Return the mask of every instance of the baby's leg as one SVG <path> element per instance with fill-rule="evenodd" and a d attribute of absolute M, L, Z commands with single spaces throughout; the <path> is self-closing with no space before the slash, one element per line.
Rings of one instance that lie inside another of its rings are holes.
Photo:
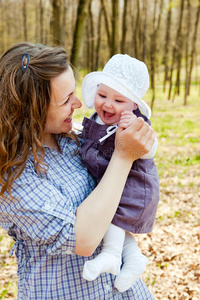
<path fill-rule="evenodd" d="M 147 263 L 148 265 L 148 261 L 147 257 L 142 254 L 132 234 L 126 232 L 124 245 L 123 252 L 122 257 L 123 255 L 123 260 L 124 262 L 119 275 L 117 276 L 114 284 L 117 289 L 121 292 L 123 292 L 127 290 L 133 285 L 135 281 L 139 279 L 142 274 L 145 270 Z"/>
<path fill-rule="evenodd" d="M 104 272 L 107 272 L 112 274 L 115 275 L 119 274 L 120 270 L 122 253 L 123 245 L 124 244 L 125 232 L 124 230 L 112 224 L 111 224 L 108 229 L 103 239 L 103 247 L 101 253 L 98 255 L 92 260 L 87 261 L 84 266 L 83 273 L 83 278 L 90 281 L 95 280 L 98 276 L 100 274 Z"/>

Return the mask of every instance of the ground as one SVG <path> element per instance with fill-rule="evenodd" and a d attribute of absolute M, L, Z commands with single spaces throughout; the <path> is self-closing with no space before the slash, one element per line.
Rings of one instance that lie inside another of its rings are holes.
<path fill-rule="evenodd" d="M 198 90 L 187 106 L 183 106 L 180 98 L 173 103 L 166 100 L 157 103 L 152 118 L 152 124 L 157 134 L 159 145 L 155 160 L 158 169 L 160 180 L 160 201 L 155 224 L 153 232 L 149 234 L 137 235 L 136 238 L 142 251 L 149 258 L 149 263 L 145 272 L 142 277 L 145 282 L 154 295 L 156 299 L 167 300 L 167 299 L 186 300 L 195 300 L 200 299 L 200 220 L 200 211 L 199 207 L 200 199 L 200 118 L 199 92 Z M 0 228 L 0 299 L 16 299 L 16 289 L 17 283 L 15 258 L 8 256 L 13 244 L 11 239 L 5 235 L 4 231 Z"/>

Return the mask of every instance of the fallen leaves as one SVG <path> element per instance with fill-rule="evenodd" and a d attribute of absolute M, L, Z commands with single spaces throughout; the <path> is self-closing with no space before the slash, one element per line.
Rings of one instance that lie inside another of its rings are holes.
<path fill-rule="evenodd" d="M 157 299 L 195 300 L 200 299 L 200 208 L 200 193 L 199 189 L 200 185 L 200 168 L 196 166 L 190 166 L 185 174 L 185 177 L 181 179 L 177 176 L 171 178 L 169 174 L 165 177 L 161 178 L 161 200 L 158 208 L 156 224 L 152 233 L 145 235 L 137 235 L 138 242 L 142 251 L 149 259 L 149 264 L 146 271 L 143 276 L 144 280 Z"/>

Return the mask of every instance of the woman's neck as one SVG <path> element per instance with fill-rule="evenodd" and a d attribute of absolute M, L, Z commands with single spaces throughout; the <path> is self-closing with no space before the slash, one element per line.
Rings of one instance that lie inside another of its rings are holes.
<path fill-rule="evenodd" d="M 57 151 L 59 151 L 59 148 L 57 142 L 55 138 L 52 134 L 45 134 L 43 137 L 43 141 L 42 139 L 43 145 L 44 145 L 52 148 L 56 150 Z"/>

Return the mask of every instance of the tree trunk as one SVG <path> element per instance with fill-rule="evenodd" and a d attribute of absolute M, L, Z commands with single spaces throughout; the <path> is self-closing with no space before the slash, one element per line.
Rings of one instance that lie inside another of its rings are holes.
<path fill-rule="evenodd" d="M 168 100 L 170 100 L 171 96 L 172 86 L 172 80 L 174 67 L 177 53 L 176 49 L 178 44 L 178 49 L 180 49 L 180 44 L 181 32 L 183 16 L 184 2 L 184 0 L 181 0 L 180 13 L 178 27 L 177 33 L 175 39 L 175 46 L 173 47 L 172 60 L 171 68 L 170 73 L 170 83 L 168 96 Z"/>
<path fill-rule="evenodd" d="M 118 48 L 119 30 L 119 0 L 112 0 L 112 32 L 111 45 L 111 49 L 110 56 L 112 56 L 117 53 L 118 53 Z"/>
<path fill-rule="evenodd" d="M 186 61 L 185 68 L 185 86 L 184 101 L 184 105 L 187 105 L 187 99 L 189 88 L 188 86 L 189 82 L 189 69 L 188 65 L 189 61 L 189 36 L 191 28 L 191 9 L 190 0 L 187 0 L 187 27 L 186 36 L 185 53 L 185 57 Z"/>
<path fill-rule="evenodd" d="M 189 74 L 188 91 L 188 95 L 190 92 L 191 76 L 193 67 L 193 63 L 195 54 L 195 48 L 197 36 L 198 25 L 200 17 L 200 0 L 198 2 L 198 4 L 196 18 L 195 23 L 195 27 L 193 36 L 192 41 L 191 58 L 189 69 Z"/>
<path fill-rule="evenodd" d="M 90 55 L 90 27 L 88 22 L 87 21 L 86 28 L 86 54 L 87 52 L 86 61 L 86 67 L 88 73 L 89 71 L 91 66 Z"/>
<path fill-rule="evenodd" d="M 44 24 L 43 26 L 44 22 L 43 24 L 44 9 L 43 4 L 43 0 L 40 0 L 39 7 L 39 13 L 40 19 L 39 17 L 40 22 L 39 26 L 40 30 L 40 42 L 42 43 L 44 42 L 43 37 L 44 39 Z"/>
<path fill-rule="evenodd" d="M 95 47 L 95 43 L 94 28 L 93 16 L 91 6 L 92 2 L 91 0 L 89 7 L 89 19 L 90 27 L 89 25 L 90 31 L 89 37 L 90 41 L 90 54 L 91 52 L 90 57 L 90 70 L 93 71 L 95 70 L 95 62 L 94 64 L 95 58 L 94 60 L 95 56 L 95 50 L 94 52 Z"/>
<path fill-rule="evenodd" d="M 140 4 L 139 0 L 136 0 L 137 10 L 136 21 L 135 26 L 134 35 L 133 39 L 135 48 L 135 57 L 138 58 L 139 58 L 139 46 L 140 42 L 139 37 L 140 19 Z"/>
<path fill-rule="evenodd" d="M 50 24 L 50 30 L 52 38 L 52 43 L 56 45 L 60 45 L 61 41 L 61 34 L 60 17 L 60 0 L 53 0 L 52 3 L 52 16 Z"/>
<path fill-rule="evenodd" d="M 22 10 L 23 14 L 23 29 L 24 29 L 23 31 L 24 35 L 23 37 L 26 42 L 28 39 L 27 24 L 27 13 L 26 4 L 26 0 L 23 0 L 23 6 Z"/>
<path fill-rule="evenodd" d="M 78 68 L 79 59 L 82 53 L 83 45 L 85 30 L 86 23 L 86 19 L 88 15 L 88 6 L 91 0 L 79 0 L 79 4 L 77 10 L 77 17 L 74 34 L 73 37 L 73 43 L 71 53 L 71 62 L 74 66 L 74 67 Z"/>
<path fill-rule="evenodd" d="M 99 13 L 98 24 L 97 40 L 96 49 L 96 56 L 95 69 L 98 70 L 99 62 L 99 54 L 101 42 L 101 30 L 102 26 L 101 22 L 103 13 L 103 9 L 102 6 Z"/>
<path fill-rule="evenodd" d="M 143 25 L 142 40 L 143 49 L 142 52 L 142 59 L 145 63 L 146 59 L 146 51 L 147 53 L 146 48 L 146 32 L 147 16 L 147 0 L 143 0 L 143 12 L 142 16 L 143 20 Z"/>
<path fill-rule="evenodd" d="M 62 20 L 61 24 L 62 22 L 61 37 L 61 45 L 65 46 L 66 32 L 66 25 L 67 15 L 66 17 L 67 9 L 67 2 L 69 1 L 65 0 L 62 0 Z"/>
<path fill-rule="evenodd" d="M 172 0 L 169 0 L 168 11 L 167 17 L 166 30 L 165 40 L 164 51 L 164 60 L 163 58 L 164 65 L 164 79 L 163 88 L 163 92 L 165 92 L 166 88 L 166 82 L 168 81 L 169 63 L 169 58 L 170 40 L 171 22 L 172 7 L 171 6 Z"/>
<path fill-rule="evenodd" d="M 105 0 L 101 0 L 101 2 L 104 18 L 105 22 L 105 26 L 107 37 L 108 44 L 110 52 L 111 52 L 111 40 L 110 35 L 111 37 L 109 23 L 108 18 L 109 20 L 105 4 Z"/>
<path fill-rule="evenodd" d="M 157 0 L 155 0 L 154 5 L 154 12 L 153 23 L 152 28 L 153 26 L 153 31 L 151 37 L 151 51 L 150 49 L 151 55 L 151 76 L 150 74 L 151 82 L 152 93 L 151 104 L 151 110 L 153 111 L 154 104 L 155 100 L 155 69 L 156 63 L 155 58 L 157 50 L 157 40 L 158 32 L 160 27 L 162 12 L 163 10 L 164 0 L 160 0 L 159 13 L 158 12 L 157 22 L 157 26 L 156 23 L 156 8 Z"/>
<path fill-rule="evenodd" d="M 122 32 L 121 47 L 121 53 L 126 53 L 125 48 L 126 39 L 127 27 L 127 12 L 128 4 L 128 0 L 124 0 L 124 7 L 123 11 L 122 24 Z"/>

